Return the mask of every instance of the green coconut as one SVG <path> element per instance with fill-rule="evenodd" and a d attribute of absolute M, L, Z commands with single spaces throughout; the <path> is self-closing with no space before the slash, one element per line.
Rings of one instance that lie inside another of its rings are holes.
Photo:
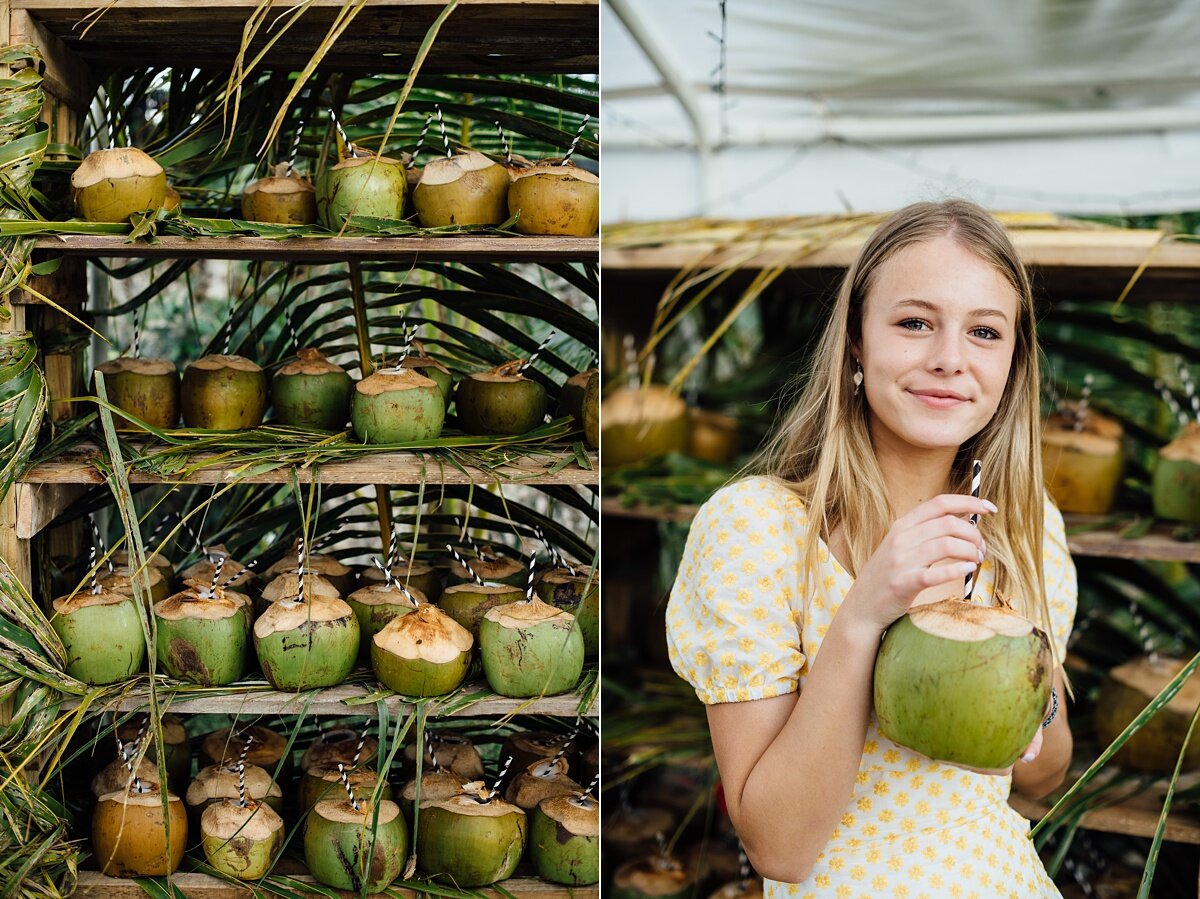
<path fill-rule="evenodd" d="M 466 735 L 445 730 L 429 730 L 421 750 L 423 771 L 427 772 L 436 768 L 450 771 L 462 777 L 465 782 L 483 779 L 485 770 L 481 755 L 471 739 Z M 404 748 L 405 769 L 415 775 L 417 747 L 411 744 Z"/>
<path fill-rule="evenodd" d="M 30 331 L 10 331 L 0 330 L 0 445 L 11 444 L 28 431 L 36 408 L 40 401 L 44 382 L 43 376 L 35 363 L 39 351 Z"/>
<path fill-rule="evenodd" d="M 718 464 L 726 465 L 731 463 L 737 454 L 739 447 L 739 427 L 738 420 L 732 416 L 717 411 L 688 408 L 689 438 L 686 453 L 694 458 Z"/>
<path fill-rule="evenodd" d="M 565 758 L 536 760 L 517 774 L 508 784 L 504 791 L 505 800 L 525 810 L 527 814 L 533 811 L 542 801 L 553 797 L 577 795 L 583 791 L 581 785 L 567 775 L 568 763 Z"/>
<path fill-rule="evenodd" d="M 241 207 L 243 216 L 247 221 L 285 225 L 302 225 L 315 223 L 317 218 L 316 195 L 314 186 L 287 163 L 279 163 L 274 168 L 271 175 L 254 181 L 243 191 Z"/>
<path fill-rule="evenodd" d="M 476 583 L 476 576 L 486 582 L 524 588 L 528 578 L 528 566 L 523 562 L 501 553 L 489 544 L 481 544 L 478 548 L 478 558 L 468 560 L 469 571 L 455 560 L 450 561 L 448 568 L 448 581 L 451 585 Z"/>
<path fill-rule="evenodd" d="M 435 382 L 414 370 L 405 368 L 380 369 L 356 385 L 352 406 L 351 418 L 355 435 L 365 444 L 401 444 L 435 439 L 441 434 L 445 413 L 445 404 L 442 393 Z"/>
<path fill-rule="evenodd" d="M 160 727 L 165 753 L 164 764 L 168 774 L 169 787 L 181 792 L 191 776 L 192 756 L 190 740 L 181 718 L 173 713 L 161 716 Z M 142 729 L 147 727 L 147 717 L 144 713 L 135 715 L 117 728 L 117 736 L 128 747 L 135 745 L 140 736 L 146 737 Z M 156 744 L 152 736 L 144 757 L 152 761 L 157 759 Z"/>
<path fill-rule="evenodd" d="M 272 378 L 271 393 L 276 422 L 280 425 L 330 431 L 339 431 L 345 428 L 348 420 L 354 380 L 339 366 L 328 360 L 320 350 L 313 348 L 303 348 L 298 351 L 298 358 L 282 366 Z"/>
<path fill-rule="evenodd" d="M 253 725 L 248 727 L 226 728 L 208 734 L 201 743 L 201 761 L 204 766 L 227 767 L 235 766 L 242 758 L 242 752 L 246 752 L 245 761 L 247 765 L 255 765 L 274 775 L 277 770 L 279 779 L 286 782 L 291 773 L 291 761 L 288 752 L 288 740 L 281 734 L 260 725 Z"/>
<path fill-rule="evenodd" d="M 173 187 L 168 184 L 165 192 L 165 196 L 162 208 L 168 212 L 175 212 L 179 210 L 182 200 L 180 193 Z"/>
<path fill-rule="evenodd" d="M 414 370 L 435 382 L 442 394 L 445 402 L 448 405 L 452 396 L 453 386 L 453 378 L 449 369 L 444 364 L 425 353 L 423 342 L 413 339 L 412 344 L 412 351 L 399 363 L 399 367 Z"/>
<path fill-rule="evenodd" d="M 260 616 L 273 603 L 286 599 L 294 599 L 299 595 L 301 579 L 300 575 L 294 568 L 275 575 L 261 592 L 256 608 Z M 321 575 L 306 567 L 303 576 L 304 594 L 306 598 L 318 598 L 336 600 L 342 598 L 339 590 Z"/>
<path fill-rule="evenodd" d="M 470 632 L 473 637 L 478 638 L 480 623 L 485 613 L 493 607 L 518 601 L 524 597 L 524 590 L 504 584 L 488 583 L 478 585 L 472 582 L 447 587 L 438 602 L 439 608 Z"/>
<path fill-rule="evenodd" d="M 217 586 L 213 589 L 199 581 L 191 581 L 185 590 L 155 604 L 154 609 L 157 630 L 156 654 L 160 667 L 173 677 L 205 686 L 224 686 L 242 677 L 248 661 L 251 602 L 249 597 Z"/>
<path fill-rule="evenodd" d="M 465 792 L 446 799 L 422 801 L 419 808 L 420 824 L 417 836 L 417 860 L 422 871 L 440 881 L 454 884 L 458 888 L 490 885 L 512 876 L 524 852 L 527 830 L 527 818 L 523 810 L 494 796 L 480 781 L 464 786 Z"/>
<path fill-rule="evenodd" d="M 620 388 L 601 403 L 601 457 L 604 467 L 616 467 L 676 452 L 682 452 L 687 448 L 689 426 L 686 402 L 665 387 L 656 384 L 641 388 Z"/>
<path fill-rule="evenodd" d="M 109 684 L 124 680 L 141 670 L 146 655 L 146 645 L 139 612 L 134 600 L 125 594 L 111 592 L 101 587 L 95 594 L 85 589 L 52 602 L 53 614 L 50 622 L 62 643 L 66 653 L 65 672 L 71 677 L 91 685 Z"/>
<path fill-rule="evenodd" d="M 202 847 L 209 864 L 222 873 L 243 880 L 256 880 L 266 875 L 283 849 L 285 833 L 283 820 L 270 805 L 247 798 L 243 806 L 239 800 L 224 799 L 208 807 L 202 814 L 200 827 Z"/>
<path fill-rule="evenodd" d="M 340 598 L 346 596 L 355 589 L 355 573 L 353 568 L 344 564 L 332 555 L 306 552 L 304 559 L 304 568 L 318 575 L 335 588 Z M 295 574 L 298 564 L 298 549 L 300 541 L 296 539 L 292 543 L 290 552 L 266 570 L 264 576 L 268 582 L 283 574 Z"/>
<path fill-rule="evenodd" d="M 1121 444 L 1123 429 L 1119 423 L 1094 411 L 1087 412 L 1078 430 L 1075 426 L 1078 420 L 1073 409 L 1049 416 L 1043 424 L 1041 443 L 1042 464 L 1047 487 L 1055 503 L 1062 511 L 1086 514 L 1106 514 L 1111 510 L 1124 467 L 1124 456 Z"/>
<path fill-rule="evenodd" d="M 360 630 L 360 656 L 369 657 L 371 644 L 375 635 L 391 620 L 415 610 L 420 603 L 426 603 L 426 598 L 417 590 L 409 590 L 407 596 L 404 590 L 384 584 L 372 584 L 359 589 L 346 599 L 358 618 Z"/>
<path fill-rule="evenodd" d="M 627 862 L 615 870 L 609 894 L 615 899 L 684 899 L 692 894 L 695 883 L 694 877 L 674 858 L 661 852 Z"/>
<path fill-rule="evenodd" d="M 353 668 L 359 644 L 359 628 L 353 610 L 340 599 L 313 597 L 302 603 L 288 599 L 272 603 L 253 624 L 254 644 L 264 675 L 277 690 L 294 692 L 337 685 L 345 679 Z"/>
<path fill-rule="evenodd" d="M 583 637 L 574 616 L 547 604 L 534 596 L 531 601 L 522 601 L 492 608 L 486 612 L 480 624 L 480 657 L 489 686 L 498 694 L 514 697 L 529 697 L 562 693 L 574 688 L 582 671 L 584 655 Z"/>
<path fill-rule="evenodd" d="M 427 228 L 455 225 L 496 225 L 505 222 L 508 217 L 507 202 L 510 180 L 508 172 L 483 154 L 468 150 L 461 150 L 453 156 L 435 159 L 424 166 L 420 181 L 413 193 L 413 202 L 422 225 Z"/>
<path fill-rule="evenodd" d="M 1179 755 L 1183 753 L 1183 771 L 1200 769 L 1200 739 L 1193 738 L 1184 753 L 1184 742 L 1192 719 L 1200 705 L 1200 680 L 1191 676 L 1168 704 L 1144 724 L 1117 752 L 1115 760 L 1124 767 L 1167 776 L 1174 771 Z M 1110 745 L 1186 665 L 1186 660 L 1152 656 L 1136 658 L 1113 669 L 1102 684 L 1094 715 L 1096 731 L 1102 746 Z"/>
<path fill-rule="evenodd" d="M 551 882 L 572 885 L 587 885 L 597 883 L 599 879 L 600 845 L 599 840 L 599 804 L 590 796 L 577 793 L 546 798 L 530 813 L 530 832 L 529 853 L 535 869 L 540 877 Z"/>
<path fill-rule="evenodd" d="M 369 801 L 360 800 L 356 809 L 348 797 L 319 802 L 306 820 L 304 832 L 304 851 L 307 867 L 315 879 L 324 884 L 343 890 L 372 893 L 382 891 L 401 874 L 407 861 L 408 827 L 397 805 L 390 801 L 380 801 L 376 809 Z"/>
<path fill-rule="evenodd" d="M 372 666 L 378 679 L 390 689 L 407 696 L 431 696 L 444 694 L 458 687 L 465 678 L 470 665 L 471 651 L 475 641 L 468 631 L 435 606 L 425 603 L 408 614 L 395 618 L 374 636 L 371 648 Z"/>
<path fill-rule="evenodd" d="M 581 409 L 581 424 L 583 428 L 585 443 L 592 449 L 598 448 L 600 444 L 600 379 L 598 375 L 589 380 L 585 392 Z"/>
<path fill-rule="evenodd" d="M 165 170 L 147 154 L 138 148 L 126 147 L 94 151 L 87 156 L 71 175 L 72 200 L 78 213 L 89 222 L 123 223 L 128 221 L 131 215 L 163 207 L 166 198 L 167 184 Z"/>
<path fill-rule="evenodd" d="M 556 568 L 545 572 L 535 587 L 535 592 L 547 604 L 571 613 L 575 616 L 583 637 L 586 658 L 596 658 L 599 648 L 599 575 L 595 572 L 589 573 L 582 569 L 577 569 L 575 575 L 565 568 Z"/>
<path fill-rule="evenodd" d="M 416 560 L 410 564 L 401 560 L 389 570 L 393 579 L 410 589 L 418 591 L 430 602 L 437 602 L 443 590 L 442 581 L 438 573 L 432 566 Z M 365 585 L 384 583 L 384 575 L 376 566 L 363 569 L 360 573 L 360 580 Z"/>
<path fill-rule="evenodd" d="M 202 815 L 207 808 L 223 801 L 239 799 L 239 775 L 236 763 L 222 766 L 212 765 L 202 768 L 192 780 L 188 787 L 184 798 L 190 825 L 196 833 L 200 833 Z M 283 814 L 284 804 L 282 790 L 266 769 L 258 765 L 244 763 L 244 785 L 246 796 L 255 802 L 264 803 L 279 814 Z"/>
<path fill-rule="evenodd" d="M 1200 523 L 1200 422 L 1190 422 L 1173 441 L 1160 449 L 1153 476 L 1152 491 L 1155 515 L 1161 518 Z"/>
<path fill-rule="evenodd" d="M 1005 607 L 988 607 L 953 598 L 914 608 L 889 628 L 879 649 L 874 672 L 874 702 L 880 733 L 897 743 L 937 760 L 979 769 L 1002 769 L 1012 765 L 1031 742 L 1048 710 L 1052 677 L 1052 658 L 1048 637 L 1025 618 Z"/>
<path fill-rule="evenodd" d="M 515 174 L 508 192 L 508 210 L 510 215 L 520 215 L 513 228 L 522 234 L 591 237 L 598 232 L 600 204 L 599 179 L 596 175 L 569 162 L 547 160 Z"/>
<path fill-rule="evenodd" d="M 92 853 L 103 874 L 114 877 L 166 876 L 174 872 L 181 863 L 187 841 L 188 826 L 186 813 L 178 796 L 168 793 L 167 810 L 165 817 L 160 786 L 153 784 L 131 784 L 128 789 L 103 795 L 98 801 L 92 819 Z"/>
<path fill-rule="evenodd" d="M 404 218 L 407 192 L 406 175 L 403 164 L 395 159 L 373 155 L 352 147 L 350 152 L 360 154 L 344 159 L 318 176 L 316 184 L 316 205 L 318 217 L 323 226 L 332 231 L 340 231 L 344 226 L 347 217 L 352 215 L 400 220 Z"/>
<path fill-rule="evenodd" d="M 301 775 L 297 796 L 297 802 L 301 815 L 306 814 L 321 801 L 345 795 L 342 773 L 336 763 L 329 765 L 314 765 Z M 346 776 L 356 795 L 369 798 L 374 796 L 379 780 L 377 773 L 365 767 L 346 771 Z M 379 799 L 390 800 L 394 798 L 390 783 L 385 780 L 379 788 Z M 342 762 L 343 768 L 349 769 L 349 763 Z"/>
<path fill-rule="evenodd" d="M 558 757 L 565 767 L 561 774 L 573 770 L 578 754 L 575 740 L 568 734 L 546 731 L 516 731 L 506 737 L 498 757 L 514 759 L 501 783 L 503 789 L 531 766 Z"/>
<path fill-rule="evenodd" d="M 470 781 L 461 775 L 447 769 L 435 771 L 426 768 L 420 781 L 420 801 L 438 801 L 450 798 L 461 793 L 464 786 Z M 400 795 L 400 805 L 408 818 L 412 819 L 417 798 L 418 780 L 414 777 L 405 784 Z"/>
<path fill-rule="evenodd" d="M 181 404 L 184 423 L 187 427 L 214 430 L 234 430 L 254 428 L 262 424 L 267 405 L 267 384 L 265 372 L 253 361 L 237 355 L 209 355 L 188 364 L 183 375 L 181 393 Z"/>
<path fill-rule="evenodd" d="M 100 364 L 95 369 L 103 374 L 107 395 L 110 403 L 139 421 L 158 429 L 176 428 L 180 414 L 180 377 L 175 364 L 167 359 L 121 357 Z M 117 415 L 113 421 L 119 430 L 145 432 L 145 427 L 130 418 Z"/>
<path fill-rule="evenodd" d="M 559 417 L 569 415 L 578 420 L 582 421 L 583 409 L 583 403 L 588 384 L 592 378 L 598 374 L 597 369 L 592 368 L 577 373 L 569 377 L 560 388 L 559 403 L 556 414 Z"/>
<path fill-rule="evenodd" d="M 114 565 L 112 570 L 102 569 L 97 578 L 100 584 L 108 591 L 125 595 L 136 599 L 133 582 L 134 578 L 132 573 L 128 567 Z M 146 570 L 146 578 L 149 583 L 149 604 L 151 605 L 167 598 L 170 594 L 169 586 L 158 568 L 148 566 Z"/>
<path fill-rule="evenodd" d="M 518 373 L 525 361 L 513 360 L 487 372 L 468 375 L 459 382 L 456 392 L 456 409 L 460 427 L 468 434 L 519 435 L 543 425 L 548 406 L 546 391 L 541 384 Z"/>

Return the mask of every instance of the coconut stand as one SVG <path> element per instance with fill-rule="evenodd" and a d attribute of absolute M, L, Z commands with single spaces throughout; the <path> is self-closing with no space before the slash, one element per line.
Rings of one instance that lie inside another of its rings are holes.
<path fill-rule="evenodd" d="M 402 206 L 338 209 L 317 224 L 319 178 L 338 164 L 338 145 L 377 151 L 393 102 L 363 99 L 383 120 L 354 121 L 365 76 L 403 83 L 413 59 L 408 39 L 430 32 L 430 70 L 471 74 L 518 72 L 533 59 L 549 80 L 598 67 L 597 10 L 593 2 L 536 3 L 556 12 L 554 24 L 530 25 L 528 5 L 510 4 L 491 25 L 420 2 L 402 36 L 385 26 L 395 8 L 368 0 L 334 41 L 326 39 L 337 4 L 320 3 L 298 15 L 244 83 L 229 180 L 200 173 L 218 150 L 209 130 L 172 160 L 157 150 L 74 185 L 83 190 L 110 178 L 150 189 L 103 226 L 77 226 L 60 247 L 52 226 L 32 240 L 34 273 L 5 281 L 8 341 L 0 334 L 0 390 L 18 414 L 0 421 L 5 466 L 48 447 L 50 421 L 65 439 L 0 497 L 0 589 L 30 614 L 64 684 L 67 660 L 56 644 L 52 600 L 98 596 L 62 618 L 72 646 L 86 632 L 117 661 L 76 672 L 98 682 L 70 695 L 30 679 L 3 709 L 3 721 L 30 739 L 28 757 L 6 756 L 6 782 L 17 766 L 46 780 L 88 783 L 111 758 L 115 729 L 148 711 L 146 731 L 128 741 L 141 789 L 115 765 L 100 797 L 25 790 L 20 800 L 46 828 L 23 836 L 33 846 L 54 831 L 64 801 L 79 823 L 22 874 L 48 891 L 118 898 L 145 894 L 133 876 L 165 874 L 190 897 L 246 896 L 238 885 L 193 870 L 206 860 L 232 878 L 266 878 L 258 889 L 288 895 L 287 877 L 319 889 L 304 859 L 304 827 L 296 812 L 299 758 L 335 722 L 379 740 L 383 751 L 353 761 L 354 780 L 402 786 L 402 749 L 420 733 L 470 731 L 490 763 L 507 733 L 536 722 L 596 715 L 594 675 L 566 695 L 519 701 L 492 695 L 476 668 L 456 697 L 415 704 L 379 686 L 368 663 L 358 660 L 345 681 L 302 695 L 267 689 L 251 642 L 243 653 L 235 637 L 252 621 L 272 564 L 287 561 L 296 539 L 359 569 L 386 555 L 393 524 L 401 537 L 390 566 L 396 577 L 442 578 L 439 554 L 459 514 L 481 538 L 533 542 L 530 524 L 508 519 L 512 512 L 547 526 L 563 552 L 583 558 L 595 550 L 585 491 L 578 510 L 548 501 L 545 490 L 580 491 L 597 483 L 597 454 L 575 457 L 581 431 L 565 418 L 519 438 L 421 434 L 419 451 L 398 445 L 326 452 L 352 436 L 350 408 L 330 411 L 349 379 L 364 380 L 381 350 L 395 354 L 405 340 L 404 315 L 420 332 L 426 369 L 452 378 L 530 354 L 552 329 L 562 334 L 536 373 L 551 394 L 596 353 L 595 325 L 557 298 L 490 311 L 519 325 L 516 343 L 462 343 L 437 324 L 475 332 L 473 293 L 504 278 L 510 264 L 570 265 L 578 282 L 554 289 L 595 295 L 596 238 L 417 231 Z M 171 10 L 167 46 L 149 40 L 143 23 L 156 4 L 123 10 L 74 41 L 67 20 L 91 19 L 100 6 L 85 0 L 70 10 L 2 8 L 6 38 L 41 52 L 11 51 L 0 62 L 5 74 L 25 73 L 0 89 L 1 141 L 33 159 L 15 183 L 25 190 L 47 144 L 125 149 L 134 140 L 159 149 L 183 134 L 163 118 L 139 131 L 145 93 L 112 94 L 111 64 L 173 65 L 186 59 L 225 69 L 267 33 L 239 3 L 207 3 Z M 419 147 L 425 116 L 440 101 L 453 141 L 499 156 L 500 137 L 466 95 L 424 87 L 414 73 L 408 102 L 384 150 L 415 177 L 442 152 L 440 129 Z M 171 756 L 167 707 L 191 740 L 189 775 L 208 770 L 189 814 L 185 786 L 164 806 L 150 776 Z M 567 111 L 554 141 L 526 137 L 519 103 L 505 112 L 506 140 L 535 159 L 564 153 L 583 114 Z M 184 389 L 194 398 L 229 373 L 239 396 L 204 402 L 210 413 L 250 410 L 248 417 L 205 417 L 175 398 L 184 371 L 203 357 L 246 359 L 202 367 Z M 96 137 L 83 122 L 100 85 L 132 116 L 130 129 Z M 332 93 L 311 83 L 288 100 L 268 85 L 311 61 L 343 85 Z M 566 897 L 524 861 L 501 886 L 513 896 Z M 43 185 L 48 221 L 73 215 L 69 167 Z M 128 362 L 103 369 L 86 349 L 90 333 L 72 314 L 92 324 Z M 153 555 L 176 600 L 153 614 L 145 561 Z M 112 562 L 132 598 L 91 589 Z M 357 825 L 370 833 L 404 820 L 398 809 Z M 110 845 L 114 832 L 144 840 L 128 858 Z M 92 511 L 107 544 L 88 562 Z M 507 48 L 497 56 L 463 49 L 494 41 L 499 26 Z M 101 854 L 123 861 L 102 875 L 91 840 L 93 819 Z M 191 96 L 200 117 L 215 109 L 216 90 Z M 593 127 L 579 146 L 575 161 L 596 158 Z M 113 808 L 123 815 L 146 823 L 113 831 Z M 439 412 L 446 412 L 449 379 L 435 387 Z M 157 231 L 154 241 L 129 240 L 130 227 Z M 346 568 L 346 594 L 368 585 Z M 571 101 L 593 108 L 594 84 Z M 446 269 L 436 283 L 413 265 Z M 336 96 L 336 127 L 320 95 Z M 78 724 L 53 728 L 58 716 L 79 715 Z M 88 263 L 99 257 L 112 261 L 111 275 Z M 96 460 L 112 474 L 110 489 L 91 462 Z M 233 770 L 244 757 L 244 797 Z M 358 795 L 382 812 L 389 799 Z M 87 199 L 89 219 L 105 216 Z M 392 864 L 386 881 L 406 873 Z"/>
<path fill-rule="evenodd" d="M 751 457 L 779 409 L 775 398 L 806 362 L 795 350 L 819 334 L 818 298 L 828 298 L 878 218 L 842 216 L 795 219 L 772 222 L 702 221 L 605 226 L 605 303 L 602 316 L 604 599 L 602 666 L 621 688 L 604 697 L 608 774 L 636 775 L 607 803 L 603 834 L 606 877 L 628 861 L 649 872 L 664 867 L 654 834 L 664 832 L 669 851 L 705 896 L 738 879 L 735 844 L 715 776 L 703 707 L 669 667 L 664 637 L 663 601 L 695 510 Z M 1037 286 L 1038 320 L 1055 388 L 1044 397 L 1046 474 L 1072 477 L 1096 491 L 1099 473 L 1108 480 L 1089 508 L 1065 514 L 1069 545 L 1080 579 L 1080 607 L 1066 665 L 1077 692 L 1070 708 L 1076 751 L 1065 791 L 1160 689 L 1172 682 L 1200 647 L 1160 616 L 1192 615 L 1197 607 L 1190 596 L 1200 549 L 1195 527 L 1183 520 L 1181 476 L 1190 462 L 1191 399 L 1170 334 L 1193 344 L 1198 327 L 1192 298 L 1200 252 L 1191 245 L 1169 259 L 1152 258 L 1124 301 L 1148 330 L 1133 334 L 1126 321 L 1083 334 L 1078 323 L 1109 314 L 1129 280 L 1089 254 L 1101 245 L 1106 259 L 1139 268 L 1147 250 L 1163 239 L 1154 222 L 1138 223 L 1143 230 L 1093 230 L 1050 214 L 1002 214 Z M 1080 860 L 1083 841 L 1121 847 L 1145 859 L 1145 838 L 1154 834 L 1181 745 L 1180 722 L 1195 711 L 1195 699 L 1183 690 L 1090 784 L 1096 800 L 1078 807 L 1080 828 L 1067 857 Z M 1200 832 L 1193 805 L 1174 802 L 1166 819 L 1164 849 L 1195 894 L 1195 858 Z M 1123 796 L 1121 778 L 1142 776 L 1152 764 L 1159 778 L 1152 796 Z M 722 338 L 726 312 L 741 301 L 758 320 L 746 337 L 744 317 Z M 1013 805 L 1036 824 L 1061 792 L 1040 803 L 1013 797 Z M 1176 485 L 1159 491 L 1177 506 L 1155 514 L 1154 478 Z M 672 327 L 673 316 L 695 302 L 694 330 Z M 1178 788 L 1194 788 L 1197 778 L 1188 755 Z M 693 810 L 687 799 L 710 790 L 711 802 Z M 671 876 L 654 876 L 655 891 L 670 892 Z M 655 695 L 654 704 L 639 702 L 629 690 Z M 1125 359 L 1147 360 L 1134 374 Z M 731 419 L 738 449 L 729 456 Z M 1093 382 L 1087 401 L 1084 386 L 1090 372 Z M 1189 358 L 1193 383 L 1200 368 Z"/>

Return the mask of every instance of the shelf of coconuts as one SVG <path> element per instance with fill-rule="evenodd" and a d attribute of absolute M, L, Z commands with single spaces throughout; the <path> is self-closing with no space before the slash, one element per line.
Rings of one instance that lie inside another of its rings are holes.
<path fill-rule="evenodd" d="M 1080 515 L 1068 513 L 1064 515 L 1068 546 L 1073 555 L 1080 556 L 1200 563 L 1200 540 L 1179 540 L 1172 536 L 1179 526 L 1166 522 L 1156 522 L 1143 534 L 1141 521 L 1130 517 Z M 655 521 L 691 522 L 698 507 L 685 505 L 666 507 L 638 504 L 629 505 L 617 498 L 606 498 L 601 503 L 601 513 L 612 516 Z M 1130 530 L 1138 530 L 1139 536 L 1125 536 Z"/>
<path fill-rule="evenodd" d="M 402 716 L 414 712 L 416 707 L 403 696 L 379 688 L 371 672 L 360 672 L 347 682 L 333 687 L 296 693 L 276 691 L 263 680 L 249 679 L 224 688 L 209 688 L 160 686 L 156 692 L 161 712 L 182 713 L 226 714 L 235 716 L 309 714 L 321 716 L 378 715 L 378 702 L 385 703 L 390 716 Z M 515 714 L 573 718 L 578 715 L 595 718 L 599 713 L 599 700 L 595 699 L 581 710 L 581 696 L 575 693 L 531 698 L 514 698 L 497 695 L 483 683 L 467 683 L 448 697 L 426 700 L 424 706 L 427 714 L 434 717 L 500 717 Z M 143 682 L 139 686 L 121 692 L 117 698 L 106 700 L 88 699 L 89 703 L 100 705 L 107 711 L 144 711 L 149 705 L 149 693 Z M 62 703 L 64 708 L 76 708 L 83 700 L 69 696 Z"/>

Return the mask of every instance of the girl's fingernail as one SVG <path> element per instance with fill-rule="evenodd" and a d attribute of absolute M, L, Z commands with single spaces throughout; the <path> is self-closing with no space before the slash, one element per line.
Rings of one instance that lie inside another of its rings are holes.
<path fill-rule="evenodd" d="M 1032 762 L 1036 757 L 1036 753 L 1030 752 L 1021 757 L 1021 761 L 1025 763 Z"/>
<path fill-rule="evenodd" d="M 991 502 L 987 500 L 982 500 L 983 505 L 988 511 L 993 512 L 997 512 L 999 508 Z"/>
<path fill-rule="evenodd" d="M 979 563 L 982 563 L 984 559 L 984 550 L 980 549 L 978 552 L 978 559 Z"/>
<path fill-rule="evenodd" d="M 964 575 L 974 572 L 977 567 L 977 563 L 966 562 L 962 562 L 960 568 Z"/>

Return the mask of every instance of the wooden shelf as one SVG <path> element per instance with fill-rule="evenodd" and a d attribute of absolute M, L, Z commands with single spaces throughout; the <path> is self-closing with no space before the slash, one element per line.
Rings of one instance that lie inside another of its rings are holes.
<path fill-rule="evenodd" d="M 68 255 L 133 258 L 202 258 L 271 260 L 310 263 L 333 263 L 346 261 L 467 262 L 541 263 L 598 261 L 599 238 L 518 236 L 508 237 L 481 234 L 456 237 L 349 237 L 274 239 L 250 237 L 206 238 L 160 237 L 153 243 L 143 240 L 131 242 L 124 236 L 52 235 L 38 238 L 37 249 Z"/>
<path fill-rule="evenodd" d="M 1105 808 L 1087 812 L 1083 815 L 1081 826 L 1086 829 L 1149 838 L 1155 834 L 1163 803 L 1147 792 L 1125 801 Z M 1193 810 L 1173 806 L 1167 821 L 1164 836 L 1167 841 L 1200 845 L 1200 815 Z M 1030 821 L 1038 821 L 1049 811 L 1049 807 L 1039 802 L 1027 799 L 1014 794 L 1009 798 L 1009 804 Z"/>
<path fill-rule="evenodd" d="M 162 712 L 244 715 L 278 714 L 283 715 L 307 713 L 320 716 L 377 715 L 375 702 L 354 703 L 373 694 L 377 685 L 345 684 L 321 690 L 297 694 L 275 691 L 262 681 L 261 689 L 251 692 L 194 696 L 182 694 L 175 696 L 159 691 L 159 701 Z M 443 700 L 430 700 L 425 707 L 430 716 L 489 717 L 513 714 L 534 714 L 561 717 L 576 717 L 581 699 L 574 693 L 531 699 L 521 699 L 496 696 L 483 685 L 474 685 L 474 692 L 486 697 L 466 707 L 443 711 L 446 704 Z M 144 710 L 148 704 L 148 692 L 144 689 L 124 692 L 118 702 L 92 704 L 105 710 L 127 712 Z M 401 696 L 391 696 L 384 700 L 391 716 L 410 714 L 415 708 Z M 77 707 L 81 702 L 75 698 L 66 698 L 62 706 L 68 709 Z M 598 699 L 585 713 L 588 718 L 599 714 Z M 462 704 L 460 694 L 453 699 L 454 707 Z"/>
<path fill-rule="evenodd" d="M 570 887 L 549 883 L 533 877 L 520 877 L 505 881 L 498 885 L 504 892 L 486 887 L 477 889 L 484 896 L 504 897 L 511 896 L 533 899 L 596 899 L 599 895 L 598 886 Z M 72 895 L 94 899 L 146 899 L 147 892 L 134 880 L 107 877 L 96 871 L 80 871 L 77 891 Z M 239 886 L 207 875 L 195 873 L 178 873 L 170 879 L 186 896 L 207 899 L 252 899 L 256 894 L 248 887 Z M 322 895 L 335 895 L 344 899 L 357 899 L 359 894 L 319 886 Z M 397 886 L 392 887 L 397 893 L 417 899 L 424 899 L 426 893 Z M 312 884 L 314 893 L 318 886 L 313 878 L 306 874 L 288 874 L 287 876 L 306 884 Z M 255 885 L 260 894 L 275 895 L 266 885 Z M 384 894 L 367 894 L 372 897 Z"/>
<path fill-rule="evenodd" d="M 174 65 L 185 59 L 188 66 L 228 69 L 238 54 L 245 26 L 262 0 L 10 0 L 13 15 L 11 42 L 56 43 L 58 52 L 92 69 Z M 599 0 L 463 0 L 445 22 L 421 70 L 426 73 L 487 73 L 506 72 L 578 74 L 598 72 Z M 427 30 L 446 5 L 444 0 L 368 0 L 321 62 L 324 68 L 354 72 L 408 72 Z M 312 0 L 310 7 L 296 18 L 287 13 L 300 5 L 299 0 L 272 0 L 270 9 L 245 58 L 251 59 L 282 31 L 283 35 L 267 52 L 261 67 L 302 70 L 346 4 L 343 0 Z"/>
<path fill-rule="evenodd" d="M 1158 523 L 1147 533 L 1137 538 L 1124 538 L 1116 528 L 1097 529 L 1077 534 L 1069 534 L 1074 526 L 1095 523 L 1097 517 L 1066 514 L 1064 518 L 1068 532 L 1068 547 L 1074 556 L 1187 562 L 1200 563 L 1200 541 L 1177 541 L 1169 536 L 1173 526 L 1166 523 Z M 618 499 L 609 498 L 601 501 L 601 512 L 606 515 L 643 520 L 689 522 L 696 514 L 696 507 L 684 505 L 668 508 L 640 505 L 627 506 Z"/>

